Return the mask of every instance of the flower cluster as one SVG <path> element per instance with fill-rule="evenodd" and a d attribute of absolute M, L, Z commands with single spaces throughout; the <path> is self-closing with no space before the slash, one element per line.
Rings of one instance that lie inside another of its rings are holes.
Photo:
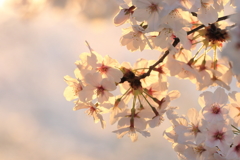
<path fill-rule="evenodd" d="M 64 90 L 64 95 L 68 101 L 76 99 L 73 110 L 88 109 L 86 113 L 94 118 L 95 123 L 100 121 L 103 129 L 105 126 L 105 122 L 102 115 L 104 113 L 110 113 L 110 123 L 113 124 L 118 122 L 118 128 L 115 132 L 119 138 L 128 133 L 133 142 L 137 140 L 137 136 L 136 132 L 140 133 L 146 137 L 147 137 L 151 134 L 146 129 L 149 127 L 155 127 L 160 125 L 163 120 L 163 114 L 166 112 L 171 101 L 179 97 L 180 93 L 177 91 L 168 91 L 167 75 L 170 76 L 170 71 L 165 67 L 159 65 L 158 69 L 149 76 L 141 79 L 140 77 L 144 74 L 149 66 L 156 61 L 148 61 L 144 59 L 141 59 L 136 62 L 133 67 L 129 63 L 125 62 L 120 65 L 117 61 L 107 56 L 103 57 L 99 54 L 89 47 L 90 49 L 90 53 L 82 53 L 80 56 L 80 60 L 75 63 L 77 67 L 74 73 L 76 78 L 71 78 L 69 75 L 64 77 L 66 82 L 69 86 Z M 114 96 L 112 92 L 119 88 L 120 95 Z M 129 103 L 132 104 L 132 108 L 128 108 Z"/>
<path fill-rule="evenodd" d="M 202 108 L 199 113 L 195 108 L 190 108 L 188 111 L 187 116 L 179 116 L 175 111 L 176 108 L 172 108 L 172 110 L 167 111 L 167 115 L 173 126 L 169 128 L 164 132 L 164 136 L 167 140 L 171 142 L 174 149 L 177 153 L 179 159 L 194 160 L 238 160 L 240 159 L 240 130 L 236 127 L 240 127 L 239 118 L 240 120 L 240 112 L 239 108 L 240 102 L 240 93 L 232 92 L 228 96 L 222 88 L 217 88 L 214 93 L 207 91 L 202 93 L 199 98 L 199 103 Z M 227 103 L 229 99 L 230 103 Z"/>
<path fill-rule="evenodd" d="M 240 21 L 239 17 L 240 15 L 240 1 L 236 1 L 238 7 L 237 12 L 236 14 L 231 16 L 230 19 L 234 24 L 232 25 L 234 26 L 230 26 L 229 31 L 229 35 L 230 33 L 231 40 L 222 51 L 222 55 L 227 57 L 232 61 L 233 65 L 233 70 L 239 77 L 240 73 L 240 69 L 239 71 L 240 64 L 239 66 L 240 56 Z"/>
<path fill-rule="evenodd" d="M 176 37 L 180 38 L 180 42 L 177 48 L 191 49 L 194 45 L 194 41 L 197 37 L 188 36 L 187 31 L 189 31 L 193 28 L 197 27 L 201 25 L 201 23 L 207 26 L 214 23 L 218 21 L 218 17 L 221 16 L 224 10 L 224 6 L 230 1 L 228 0 L 178 0 L 180 1 L 172 0 L 133 0 L 131 1 L 117 0 L 120 6 L 120 10 L 114 19 L 115 26 L 118 26 L 128 22 L 131 26 L 130 28 L 124 29 L 123 35 L 121 38 L 121 45 L 126 46 L 129 51 L 141 50 L 149 48 L 161 50 L 165 50 L 169 48 Z M 218 38 L 212 36 L 210 40 L 215 39 L 219 41 L 225 41 L 227 37 L 225 36 L 220 38 L 217 34 Z M 233 6 L 234 2 L 233 0 L 231 2 Z M 206 35 L 202 35 L 202 36 L 206 37 Z"/>
<path fill-rule="evenodd" d="M 90 52 L 80 54 L 80 60 L 76 62 L 75 79 L 68 76 L 63 77 L 68 85 L 63 94 L 68 101 L 75 100 L 73 110 L 86 109 L 86 113 L 93 117 L 95 123 L 100 122 L 103 129 L 106 124 L 101 114 L 110 113 L 110 124 L 117 124 L 117 128 L 114 132 L 120 138 L 128 134 L 132 141 L 136 141 L 139 133 L 145 137 L 151 136 L 148 129 L 159 126 L 164 120 L 165 113 L 173 125 L 164 132 L 164 137 L 172 143 L 174 149 L 178 154 L 179 159 L 208 160 L 235 160 L 240 159 L 240 138 L 239 134 L 240 120 L 240 93 L 234 92 L 227 95 L 224 89 L 229 90 L 231 81 L 236 76 L 240 83 L 240 67 L 238 63 L 240 59 L 240 23 L 239 18 L 240 14 L 240 1 L 235 0 L 116 0 L 121 8 L 114 19 L 116 27 L 129 22 L 130 27 L 123 30 L 123 35 L 120 39 L 120 43 L 132 52 L 138 50 L 153 49 L 161 52 L 160 59 L 154 60 L 138 59 L 134 65 L 127 62 L 120 63 L 108 56 L 103 57 L 95 51 L 88 45 Z M 187 116 L 179 116 L 176 112 L 176 107 L 170 107 L 171 101 L 179 97 L 181 93 L 177 90 L 169 91 L 168 77 L 176 77 L 180 79 L 187 79 L 196 85 L 196 89 L 202 91 L 214 86 L 218 86 L 214 93 L 207 91 L 200 94 L 199 103 L 202 108 L 200 112 L 193 108 L 189 109 Z M 236 8 L 236 14 L 229 16 L 224 16 L 224 6 L 228 3 Z M 224 20 L 230 18 L 234 24 L 229 26 Z M 218 55 L 222 51 L 223 58 Z"/>

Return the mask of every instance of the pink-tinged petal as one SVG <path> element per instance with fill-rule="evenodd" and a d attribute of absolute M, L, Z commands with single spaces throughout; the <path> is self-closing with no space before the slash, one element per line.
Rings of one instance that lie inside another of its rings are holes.
<path fill-rule="evenodd" d="M 120 44 L 124 46 L 128 44 L 133 40 L 131 38 L 127 38 L 127 36 L 125 34 L 122 38 L 121 36 L 120 42 L 122 43 Z"/>
<path fill-rule="evenodd" d="M 238 100 L 236 99 L 240 99 L 240 93 L 235 92 L 237 91 L 232 91 L 234 92 L 229 93 L 229 99 L 230 103 L 234 103 Z"/>
<path fill-rule="evenodd" d="M 213 95 L 213 101 L 218 103 L 221 104 L 226 104 L 228 101 L 228 97 L 224 90 L 225 89 L 223 89 L 219 87 L 219 88 L 216 89 Z"/>
<path fill-rule="evenodd" d="M 190 40 L 187 38 L 187 34 L 185 30 L 182 29 L 178 31 L 174 34 L 180 39 L 180 41 L 185 49 L 190 50 L 192 45 L 191 44 Z"/>
<path fill-rule="evenodd" d="M 118 121 L 119 120 L 119 116 L 118 118 L 116 117 L 115 116 L 121 112 L 123 111 L 119 108 L 118 107 L 114 107 L 112 110 L 112 111 L 110 115 L 110 124 L 112 125 Z"/>
<path fill-rule="evenodd" d="M 150 6 L 151 5 L 151 1 L 147 0 L 134 0 L 132 1 L 133 5 L 135 5 L 139 8 L 143 8 L 144 9 Z"/>
<path fill-rule="evenodd" d="M 217 81 L 214 81 L 217 85 L 222 87 L 228 90 L 230 90 L 230 86 L 226 84 L 226 83 L 220 80 L 215 80 Z"/>
<path fill-rule="evenodd" d="M 203 92 L 200 96 L 198 100 L 199 103 L 202 108 L 208 105 L 210 105 L 214 103 L 212 97 L 213 99 L 213 93 L 209 91 L 205 91 L 207 92 Z"/>
<path fill-rule="evenodd" d="M 97 63 L 97 56 L 96 55 L 91 53 L 85 53 L 87 52 L 83 53 L 80 55 L 80 57 L 81 61 L 84 66 L 90 65 L 90 66 L 94 67 Z"/>
<path fill-rule="evenodd" d="M 134 127 L 140 129 L 141 130 L 145 130 L 147 125 L 147 122 L 142 118 L 134 118 Z"/>
<path fill-rule="evenodd" d="M 84 102 L 86 101 L 93 100 L 91 99 L 95 98 L 94 93 L 94 91 L 96 88 L 92 86 L 87 86 L 83 88 L 83 89 L 79 94 L 79 99 Z"/>
<path fill-rule="evenodd" d="M 103 79 L 101 83 L 101 84 L 105 90 L 110 91 L 112 91 L 116 89 L 116 84 L 112 81 L 107 79 Z"/>
<path fill-rule="evenodd" d="M 160 16 L 158 12 L 156 11 L 154 11 L 148 19 L 147 22 L 148 22 L 148 26 L 147 31 L 157 31 L 159 27 L 160 21 Z"/>
<path fill-rule="evenodd" d="M 121 138 L 126 134 L 129 132 L 129 127 L 125 127 L 127 128 L 121 128 L 117 130 L 116 130 L 112 132 L 117 134 L 117 138 Z"/>
<path fill-rule="evenodd" d="M 180 118 L 179 117 L 176 111 L 175 110 L 175 109 L 179 109 L 179 107 L 170 107 L 166 112 L 167 118 L 170 120 L 175 120 L 176 118 Z"/>
<path fill-rule="evenodd" d="M 163 49 L 169 47 L 172 42 L 171 41 L 169 37 L 171 37 L 172 33 L 172 30 L 168 28 L 164 28 L 160 33 L 161 34 L 156 37 L 154 43 L 155 41 L 155 45 L 156 45 Z"/>
<path fill-rule="evenodd" d="M 135 48 L 139 48 L 140 44 L 139 46 L 140 41 L 133 40 L 132 42 L 134 47 Z"/>
<path fill-rule="evenodd" d="M 119 26 L 125 23 L 129 18 L 130 14 L 126 14 L 126 13 L 125 9 L 121 9 L 119 12 L 119 14 L 118 12 L 114 19 L 114 22 L 115 26 Z"/>
<path fill-rule="evenodd" d="M 116 0 L 116 1 L 120 7 L 121 6 L 123 8 L 129 8 L 129 7 L 125 1 L 123 0 Z"/>
<path fill-rule="evenodd" d="M 177 141 L 177 135 L 173 129 L 173 127 L 170 127 L 163 132 L 163 137 L 169 141 L 169 142 L 174 143 Z"/>
<path fill-rule="evenodd" d="M 230 84 L 232 80 L 233 75 L 232 70 L 233 69 L 229 69 L 226 73 L 225 71 L 225 74 L 221 77 L 222 81 L 226 83 L 226 84 Z"/>
<path fill-rule="evenodd" d="M 78 98 L 78 95 L 75 95 L 75 93 L 73 89 L 73 87 L 67 86 L 65 90 L 64 91 L 64 96 L 68 102 L 69 101 L 70 101 L 74 99 Z"/>
<path fill-rule="evenodd" d="M 130 118 L 128 117 L 125 117 L 121 118 L 118 122 L 118 123 L 117 127 L 120 128 L 125 127 L 130 125 Z"/>
<path fill-rule="evenodd" d="M 76 110 L 89 108 L 94 105 L 90 103 L 86 103 L 79 101 L 78 101 L 74 107 L 73 110 L 76 111 Z"/>
<path fill-rule="evenodd" d="M 199 115 L 198 111 L 194 108 L 190 108 L 187 113 L 187 114 L 189 121 L 195 124 L 196 124 L 197 120 L 199 116 Z"/>
<path fill-rule="evenodd" d="M 112 77 L 115 83 L 116 82 L 120 82 L 121 78 L 123 77 L 123 73 L 118 69 L 113 68 L 109 68 L 107 73 L 108 77 Z"/>
<path fill-rule="evenodd" d="M 198 13 L 198 19 L 206 26 L 208 26 L 208 24 L 216 22 L 218 18 L 218 14 L 216 10 L 210 5 L 211 6 L 206 6 L 205 8 L 203 5 L 200 9 Z"/>
<path fill-rule="evenodd" d="M 146 8 L 140 9 L 142 8 L 139 8 L 135 10 L 133 14 L 133 17 L 135 17 L 137 21 L 144 21 L 148 19 L 151 14 L 147 11 L 146 12 Z"/>
<path fill-rule="evenodd" d="M 102 103 L 106 101 L 108 101 L 109 97 L 113 97 L 113 94 L 108 92 L 109 91 L 104 91 L 103 93 L 98 96 L 98 100 L 101 104 Z"/>
<path fill-rule="evenodd" d="M 176 99 L 180 97 L 181 94 L 180 93 L 178 90 L 172 90 L 174 91 L 170 91 L 168 94 L 168 98 L 169 97 L 171 101 Z"/>
<path fill-rule="evenodd" d="M 138 137 L 138 134 L 137 136 L 135 128 L 131 128 L 130 126 L 130 129 L 129 136 L 132 142 L 133 142 L 137 141 Z"/>
<path fill-rule="evenodd" d="M 226 106 L 222 108 L 221 107 L 221 112 L 223 115 L 227 115 L 229 112 L 229 108 L 230 107 Z"/>
<path fill-rule="evenodd" d="M 103 61 L 105 65 L 109 66 L 116 67 L 119 65 L 118 61 L 112 58 L 107 55 L 108 56 L 105 56 Z"/>
<path fill-rule="evenodd" d="M 182 71 L 182 67 L 180 63 L 171 57 L 169 57 L 167 63 L 166 62 L 166 67 L 169 69 L 171 77 L 172 76 L 174 76 L 178 74 Z"/>
<path fill-rule="evenodd" d="M 148 131 L 143 131 L 136 129 L 141 135 L 142 133 L 142 136 L 146 137 L 150 137 L 150 132 Z"/>
<path fill-rule="evenodd" d="M 99 120 L 100 121 L 102 129 L 104 129 L 106 127 L 106 123 L 103 119 L 103 116 L 100 114 L 95 115 L 97 116 L 98 121 L 96 122 L 95 122 L 96 124 Z"/>
<path fill-rule="evenodd" d="M 100 74 L 98 73 L 90 74 L 90 73 L 86 75 L 85 78 L 85 82 L 92 86 L 97 87 L 101 84 L 102 78 Z"/>
<path fill-rule="evenodd" d="M 197 145 L 198 144 L 199 144 L 205 141 L 206 139 L 206 134 L 204 133 L 198 133 L 195 139 Z"/>

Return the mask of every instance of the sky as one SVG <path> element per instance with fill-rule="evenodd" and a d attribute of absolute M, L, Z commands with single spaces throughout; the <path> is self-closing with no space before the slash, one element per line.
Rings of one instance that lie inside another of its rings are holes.
<path fill-rule="evenodd" d="M 149 50 L 141 52 L 130 52 L 119 43 L 122 27 L 115 27 L 112 21 L 113 15 L 117 13 L 118 8 L 113 0 L 10 0 L 0 0 L 0 79 L 0 159 L 9 160 L 55 160 L 110 160 L 135 159 L 139 160 L 152 159 L 168 159 L 173 160 L 177 159 L 176 155 L 171 146 L 162 136 L 164 130 L 171 126 L 166 120 L 159 128 L 150 129 L 151 137 L 147 138 L 139 136 L 139 140 L 133 143 L 127 136 L 121 139 L 117 139 L 116 135 L 111 131 L 116 130 L 116 125 L 111 126 L 109 123 L 109 115 L 104 115 L 104 118 L 107 122 L 107 127 L 103 130 L 99 124 L 94 123 L 92 117 L 88 117 L 83 110 L 73 111 L 73 102 L 66 101 L 63 95 L 64 90 L 67 86 L 63 79 L 65 75 L 74 76 L 73 72 L 76 67 L 73 63 L 79 59 L 79 55 L 84 52 L 89 52 L 85 42 L 87 39 L 93 49 L 102 55 L 109 55 L 120 62 L 129 61 L 133 64 L 138 58 L 155 59 L 159 57 L 159 52 Z M 197 102 L 198 96 L 201 92 L 196 91 L 194 85 L 187 80 L 169 79 L 170 86 L 169 90 L 177 90 L 184 91 L 179 99 L 173 102 L 171 105 L 180 107 L 179 114 L 186 114 L 187 109 L 192 106 L 200 109 Z M 187 98 L 189 103 L 184 103 Z"/>

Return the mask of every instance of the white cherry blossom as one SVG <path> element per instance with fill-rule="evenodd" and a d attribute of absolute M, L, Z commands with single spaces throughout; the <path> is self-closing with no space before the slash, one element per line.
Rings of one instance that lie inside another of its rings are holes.
<path fill-rule="evenodd" d="M 223 89 L 219 87 L 213 93 L 209 91 L 203 92 L 200 96 L 199 100 L 199 104 L 203 107 L 203 115 L 206 121 L 207 121 L 210 123 L 215 123 L 220 121 L 224 121 L 227 117 L 229 110 L 226 104 L 228 101 L 228 97 L 224 90 L 225 89 Z"/>
<path fill-rule="evenodd" d="M 201 0 L 201 6 L 198 12 L 197 11 L 198 17 L 198 18 L 204 25 L 208 26 L 208 24 L 216 22 L 218 18 L 218 16 L 217 9 L 216 11 L 214 7 L 213 9 L 213 1 L 211 0 Z"/>
<path fill-rule="evenodd" d="M 232 128 L 228 125 L 222 122 L 218 122 L 216 123 L 212 123 L 212 124 L 208 126 L 208 129 L 207 136 L 205 144 L 210 147 L 213 147 L 217 146 L 223 153 L 226 153 L 230 146 L 232 142 L 233 135 Z"/>
<path fill-rule="evenodd" d="M 116 89 L 116 86 L 114 82 L 110 80 L 105 78 L 103 79 L 99 73 L 90 74 L 90 73 L 86 75 L 85 80 L 87 84 L 87 86 L 83 88 L 82 92 L 80 94 L 80 99 L 83 101 L 88 101 L 97 98 L 99 103 L 101 103 L 108 100 L 109 98 L 113 96 L 113 94 L 108 91 L 112 91 Z"/>
<path fill-rule="evenodd" d="M 124 30 L 124 34 L 121 38 L 120 41 L 122 45 L 127 47 L 127 49 L 133 52 L 134 51 L 138 50 L 138 49 L 142 51 L 145 47 L 147 43 L 147 42 L 144 36 L 145 31 L 142 27 L 137 25 L 133 25 L 133 26 Z"/>
<path fill-rule="evenodd" d="M 99 105 L 95 105 L 91 102 L 86 102 L 76 101 L 75 103 L 75 107 L 72 109 L 75 111 L 81 109 L 88 109 L 84 112 L 88 115 L 93 117 L 95 123 L 96 123 L 100 122 L 103 129 L 105 128 L 106 124 L 106 123 L 103 119 L 102 114 L 101 116 L 101 111 L 98 106 Z"/>
<path fill-rule="evenodd" d="M 164 0 L 133 0 L 133 5 L 135 5 L 137 7 L 133 14 L 137 21 L 141 22 L 145 21 L 148 23 L 148 27 L 147 30 L 150 31 L 156 31 L 158 28 L 161 22 L 162 17 L 168 14 L 171 11 L 166 11 L 164 10 L 165 4 L 163 1 Z"/>
<path fill-rule="evenodd" d="M 66 100 L 70 101 L 79 97 L 79 94 L 80 92 L 83 88 L 84 87 L 81 81 L 77 79 L 72 78 L 69 76 L 65 76 L 64 78 L 65 82 L 70 86 L 67 86 L 64 92 L 64 97 L 65 95 Z"/>
<path fill-rule="evenodd" d="M 227 153 L 226 158 L 229 159 L 233 159 L 235 160 L 240 159 L 240 135 L 236 135 L 238 136 L 234 137 L 233 142 L 233 144 Z"/>

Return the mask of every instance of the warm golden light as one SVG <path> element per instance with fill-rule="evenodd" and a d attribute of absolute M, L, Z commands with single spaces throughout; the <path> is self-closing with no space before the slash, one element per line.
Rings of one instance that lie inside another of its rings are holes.
<path fill-rule="evenodd" d="M 2 7 L 6 1 L 7 0 L 0 0 L 0 7 Z"/>

